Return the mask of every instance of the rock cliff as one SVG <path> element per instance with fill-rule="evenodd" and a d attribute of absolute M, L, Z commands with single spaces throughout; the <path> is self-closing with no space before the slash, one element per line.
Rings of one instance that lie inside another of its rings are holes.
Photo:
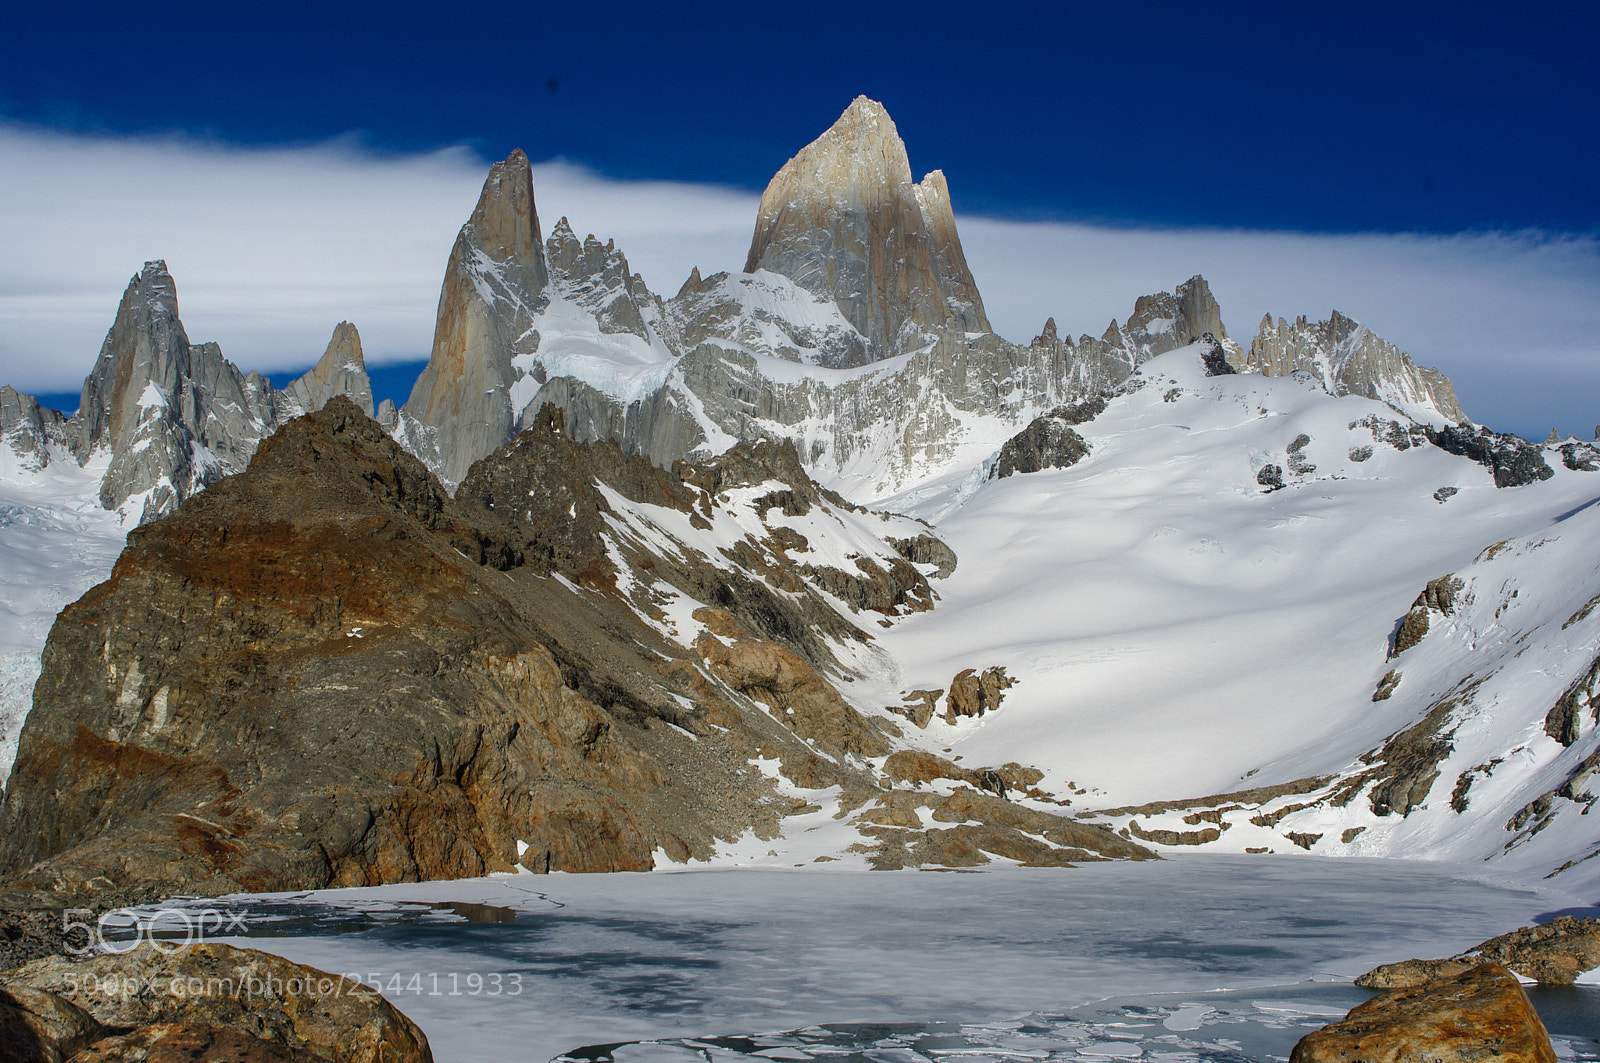
<path fill-rule="evenodd" d="M 513 444 L 474 465 L 455 497 L 350 402 L 337 397 L 318 413 L 293 420 L 261 446 L 248 470 L 188 500 L 175 514 L 136 530 L 109 580 L 63 611 L 52 630 L 0 822 L 0 866 L 10 888 L 59 899 L 95 891 L 258 891 L 476 875 L 496 870 L 648 870 L 658 859 L 702 858 L 747 831 L 771 837 L 783 815 L 813 807 L 778 790 L 755 762 L 773 762 L 792 783 L 809 790 L 838 786 L 854 808 L 884 788 L 868 759 L 890 753 L 897 728 L 850 705 L 835 684 L 876 659 L 865 626 L 931 608 L 936 596 L 925 573 L 893 543 L 921 533 L 917 522 L 860 512 L 808 480 L 791 445 L 741 444 L 713 462 L 664 470 L 609 443 L 577 443 L 552 407 Z M 1062 827 L 1077 856 L 1143 854 L 1108 832 Z M 990 833 L 1003 851 L 1015 829 L 996 822 Z"/>
<path fill-rule="evenodd" d="M 461 230 L 449 256 L 437 311 L 431 358 L 400 414 L 406 444 L 452 485 L 459 482 L 473 462 L 499 448 L 511 438 L 516 421 L 509 390 L 519 375 L 512 367 L 513 358 L 533 350 L 538 340 L 530 334 L 549 274 L 534 198 L 531 168 L 527 156 L 518 149 L 492 167 L 471 217 Z"/>
<path fill-rule="evenodd" d="M 1310 373 L 1332 395 L 1353 394 L 1382 401 L 1419 421 L 1456 424 L 1469 420 L 1460 407 L 1451 382 L 1437 370 L 1416 366 L 1406 353 L 1349 317 L 1336 311 L 1325 321 L 1309 322 L 1303 315 L 1291 323 L 1281 317 L 1274 323 L 1270 315 L 1263 318 L 1243 368 L 1279 377 L 1296 371 Z"/>
<path fill-rule="evenodd" d="M 943 174 L 937 170 L 915 184 L 904 144 L 882 104 L 858 96 L 829 130 L 787 162 L 772 180 L 763 194 L 745 271 L 748 275 L 762 268 L 791 278 L 804 289 L 831 299 L 865 340 L 865 350 L 826 364 L 841 366 L 889 357 L 922 345 L 921 333 L 951 328 L 974 332 L 990 331 L 980 296 L 964 259 Z"/>

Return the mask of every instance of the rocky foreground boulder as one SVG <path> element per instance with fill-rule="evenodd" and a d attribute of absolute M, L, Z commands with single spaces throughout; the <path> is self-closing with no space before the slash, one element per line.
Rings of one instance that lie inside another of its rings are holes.
<path fill-rule="evenodd" d="M 76 961 L 60 955 L 35 961 L 0 975 L 0 1061 L 22 1063 L 104 1063 L 167 1060 L 292 1061 L 296 1063 L 432 1063 L 431 1048 L 422 1030 L 376 991 L 349 979 L 255 950 L 205 942 L 167 951 L 146 943 L 126 953 Z"/>
<path fill-rule="evenodd" d="M 1491 1059 L 1503 1063 L 1555 1063 L 1555 1055 L 1546 1030 L 1514 975 L 1499 964 L 1483 964 L 1453 977 L 1387 992 L 1353 1009 L 1344 1019 L 1305 1036 L 1293 1049 L 1289 1063 L 1480 1063 Z"/>

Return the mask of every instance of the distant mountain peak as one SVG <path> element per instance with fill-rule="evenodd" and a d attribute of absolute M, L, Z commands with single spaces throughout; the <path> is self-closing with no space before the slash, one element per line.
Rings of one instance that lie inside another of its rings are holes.
<path fill-rule="evenodd" d="M 1431 422 L 1461 423 L 1467 421 L 1450 380 L 1435 369 L 1416 366 L 1407 354 L 1354 319 L 1334 309 L 1326 321 L 1311 322 L 1303 314 L 1291 322 L 1265 316 L 1251 345 L 1246 367 L 1267 375 L 1287 375 L 1297 371 L 1310 373 L 1333 395 L 1353 394 L 1382 401 L 1416 419 Z"/>
<path fill-rule="evenodd" d="M 867 340 L 867 360 L 877 360 L 921 344 L 916 335 L 952 328 L 973 332 L 991 331 L 959 241 L 944 175 L 937 169 L 915 184 L 904 144 L 882 104 L 859 96 L 829 129 L 789 160 L 775 175 L 763 195 L 744 272 L 766 269 L 790 278 L 806 290 L 833 299 L 850 322 Z"/>

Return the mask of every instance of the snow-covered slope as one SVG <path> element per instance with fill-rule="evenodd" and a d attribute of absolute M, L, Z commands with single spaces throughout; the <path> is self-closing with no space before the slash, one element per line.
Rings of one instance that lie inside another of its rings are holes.
<path fill-rule="evenodd" d="M 1198 344 L 1146 362 L 1100 416 L 1079 428 L 1092 453 L 1074 467 L 958 486 L 954 477 L 910 511 L 938 517 L 939 532 L 963 560 L 936 611 L 907 619 L 880 639 L 900 667 L 871 694 L 890 705 L 909 690 L 946 687 L 957 668 L 1003 666 L 1016 683 L 998 712 L 949 724 L 936 716 L 922 739 L 977 763 L 1021 762 L 1045 771 L 1041 785 L 1086 811 L 1173 800 L 1180 810 L 1140 817 L 1137 828 L 1196 834 L 1213 823 L 1191 816 L 1195 809 L 1231 804 L 1218 847 L 1291 848 L 1287 833 L 1322 833 L 1315 851 L 1389 855 L 1491 856 L 1509 836 L 1501 825 L 1524 804 L 1563 782 L 1597 737 L 1584 700 L 1577 744 L 1566 750 L 1542 732 L 1547 712 L 1600 649 L 1600 611 L 1561 629 L 1600 588 L 1593 542 L 1600 474 L 1568 469 L 1552 447 L 1553 478 L 1527 486 L 1498 490 L 1486 468 L 1427 444 L 1421 430 L 1375 400 L 1330 396 L 1312 378 L 1205 374 Z M 1477 684 L 1444 728 L 1457 730 L 1438 782 L 1409 817 L 1373 815 L 1369 804 L 1377 772 L 1346 803 L 1252 825 L 1250 817 L 1338 789 L 1304 784 L 1296 797 L 1192 800 L 1323 776 L 1350 779 L 1370 766 L 1358 760 L 1419 720 L 1441 698 Z M 1386 659 L 1397 624 L 1429 579 L 1462 572 L 1467 605 L 1394 663 Z M 1457 774 L 1498 757 L 1492 776 L 1474 784 L 1471 817 L 1449 806 Z M 1580 834 L 1528 843 L 1551 866 L 1571 856 Z M 1373 694 L 1391 667 L 1406 675 L 1391 697 L 1375 703 Z M 1568 800 L 1555 808 L 1558 825 L 1575 821 L 1585 806 Z M 1369 828 L 1348 846 L 1339 837 L 1353 827 Z"/>
<path fill-rule="evenodd" d="M 40 673 L 40 653 L 57 612 L 107 576 L 123 547 L 130 523 L 119 513 L 104 509 L 99 502 L 99 487 L 111 457 L 105 451 L 81 468 L 68 454 L 60 453 L 43 469 L 36 468 L 0 442 L 0 787 L 5 783 L 15 757 L 19 730 L 32 702 L 33 686 Z"/>

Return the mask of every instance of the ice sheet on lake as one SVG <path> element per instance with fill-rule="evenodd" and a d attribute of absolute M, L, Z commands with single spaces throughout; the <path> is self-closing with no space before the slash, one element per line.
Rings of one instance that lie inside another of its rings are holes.
<path fill-rule="evenodd" d="M 1589 903 L 1544 885 L 1527 886 L 1449 865 L 1352 859 L 1195 856 L 1153 862 L 1100 864 L 1071 869 L 995 868 L 981 872 L 691 871 L 637 875 L 522 875 L 245 899 L 231 903 L 250 914 L 254 935 L 244 942 L 323 969 L 374 981 L 431 1036 L 438 1060 L 547 1060 L 582 1046 L 647 1041 L 681 1060 L 689 1046 L 664 1042 L 843 1024 L 972 1025 L 1030 1039 L 1019 1016 L 1056 1015 L 1117 994 L 1187 994 L 1148 1023 L 1150 1036 L 1209 1043 L 1224 1008 L 1193 994 L 1351 977 L 1383 961 L 1449 954 L 1541 916 Z M 986 1040 L 948 1055 L 957 1063 L 1019 1057 Z M 1073 1046 L 1070 1058 L 1111 1059 L 1120 1037 Z M 1245 998 L 1260 1024 L 1289 1019 L 1251 1003 L 1270 1000 L 1258 992 Z M 1189 1005 L 1212 1007 L 1191 1031 Z M 873 1063 L 919 1063 L 906 1054 Z M 928 1055 L 909 1042 L 892 1047 Z M 1163 1048 L 1139 1057 L 1158 1063 Z M 804 1044 L 773 1044 L 810 1053 Z"/>

